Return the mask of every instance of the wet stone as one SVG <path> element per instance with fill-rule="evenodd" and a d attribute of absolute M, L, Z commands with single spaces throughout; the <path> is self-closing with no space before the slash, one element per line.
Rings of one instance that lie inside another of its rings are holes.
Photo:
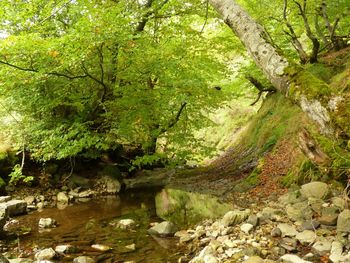
<path fill-rule="evenodd" d="M 95 261 L 90 257 L 84 256 L 80 256 L 76 258 L 74 258 L 73 263 L 95 263 Z"/>
<path fill-rule="evenodd" d="M 40 251 L 35 254 L 35 259 L 40 260 L 48 260 L 52 259 L 56 256 L 56 252 L 51 248 L 46 248 L 48 249 L 44 249 Z"/>
<path fill-rule="evenodd" d="M 56 223 L 57 223 L 55 219 L 49 218 L 40 218 L 39 223 L 39 228 L 52 228 L 56 227 Z"/>

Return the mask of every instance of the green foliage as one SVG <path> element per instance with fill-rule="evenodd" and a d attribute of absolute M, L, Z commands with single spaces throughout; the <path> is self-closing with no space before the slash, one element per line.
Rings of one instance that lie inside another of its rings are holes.
<path fill-rule="evenodd" d="M 96 159 L 103 151 L 116 149 L 122 144 L 141 146 L 146 154 L 160 139 L 163 143 L 163 154 L 167 157 L 183 159 L 201 152 L 206 155 L 211 151 L 210 146 L 202 150 L 200 141 L 195 138 L 194 131 L 213 123 L 205 116 L 232 98 L 231 86 L 220 81 L 230 73 L 227 69 L 225 59 L 219 54 L 232 50 L 235 45 L 227 29 L 213 19 L 211 9 L 207 21 L 210 25 L 201 33 L 204 21 L 200 14 L 205 14 L 205 8 L 199 0 L 187 3 L 154 1 L 151 7 L 132 1 L 110 1 L 95 2 L 80 0 L 61 5 L 48 1 L 36 0 L 26 4 L 18 2 L 14 5 L 1 3 L 2 10 L 6 10 L 1 19 L 4 30 L 9 36 L 0 40 L 0 74 L 5 77 L 0 82 L 1 100 L 8 110 L 18 116 L 19 124 L 8 125 L 6 129 L 14 141 L 23 142 L 24 136 L 26 146 L 35 160 L 44 161 L 80 156 Z M 145 156 L 143 162 L 150 164 L 158 160 L 157 156 L 153 157 Z M 219 91 L 213 87 L 218 85 L 223 88 Z M 135 161 L 138 166 L 140 159 Z M 187 105 L 181 110 L 183 104 Z"/>
<path fill-rule="evenodd" d="M 9 184 L 15 185 L 19 182 L 21 181 L 25 183 L 29 183 L 34 179 L 33 176 L 27 176 L 23 174 L 21 166 L 17 164 L 17 165 L 14 166 L 12 171 L 8 176 L 10 179 Z"/>

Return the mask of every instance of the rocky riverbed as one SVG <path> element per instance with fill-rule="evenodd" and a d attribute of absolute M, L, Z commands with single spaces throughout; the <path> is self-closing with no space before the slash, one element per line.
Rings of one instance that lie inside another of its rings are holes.
<path fill-rule="evenodd" d="M 300 189 L 294 189 L 279 197 L 277 202 L 266 200 L 260 204 L 252 203 L 245 209 L 236 209 L 227 213 L 221 218 L 215 221 L 211 220 L 206 221 L 192 229 L 177 232 L 175 235 L 179 237 L 179 242 L 188 246 L 190 253 L 179 258 L 179 262 L 202 263 L 220 263 L 247 262 L 251 263 L 274 262 L 302 263 L 315 262 L 350 262 L 350 213 L 347 200 L 338 191 L 334 191 L 329 185 L 318 181 L 303 185 Z"/>
<path fill-rule="evenodd" d="M 61 262 L 64 258 L 65 262 L 168 262 L 190 263 L 275 262 L 305 263 L 312 262 L 350 262 L 350 211 L 348 207 L 348 199 L 343 196 L 341 191 L 321 182 L 313 182 L 291 190 L 277 199 L 251 200 L 244 206 L 242 200 L 249 198 L 248 193 L 242 193 L 238 196 L 241 201 L 222 217 L 218 219 L 209 219 L 187 229 L 180 230 L 179 226 L 167 221 L 156 223 L 146 224 L 143 231 L 140 227 L 140 217 L 115 218 L 107 222 L 109 226 L 124 232 L 129 236 L 135 233 L 145 236 L 153 236 L 159 246 L 168 249 L 176 247 L 178 252 L 174 252 L 175 257 L 158 261 L 151 257 L 133 258 L 125 260 L 121 257 L 119 261 L 113 261 L 110 257 L 101 258 L 116 248 L 111 246 L 105 238 L 103 243 L 91 241 L 84 245 L 85 249 L 89 247 L 87 254 L 77 253 L 80 248 L 74 241 L 45 247 L 37 247 L 27 258 L 23 252 L 20 258 L 10 258 L 13 253 L 3 254 L 10 259 L 2 258 L 0 262 Z M 13 220 L 6 223 L 6 218 L 21 214 L 31 209 L 42 209 L 41 203 L 49 202 L 42 196 L 30 196 L 20 200 L 14 200 L 9 197 L 0 197 L 3 217 L 2 223 L 6 231 L 12 231 L 16 229 L 18 235 L 25 234 L 25 229 L 13 228 Z M 81 202 L 94 195 L 89 189 L 83 190 L 76 189 L 72 191 L 58 191 L 53 203 L 63 208 L 74 200 Z M 38 229 L 62 228 L 54 218 L 44 217 L 37 221 Z M 140 250 L 147 243 L 130 242 L 122 246 L 125 251 L 133 251 Z M 170 246 L 165 247 L 169 236 L 177 237 Z"/>

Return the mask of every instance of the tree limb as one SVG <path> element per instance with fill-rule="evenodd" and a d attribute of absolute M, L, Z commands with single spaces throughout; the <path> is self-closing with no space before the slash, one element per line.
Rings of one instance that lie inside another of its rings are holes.
<path fill-rule="evenodd" d="M 6 61 L 0 60 L 0 64 L 2 64 L 19 70 L 29 72 L 39 73 L 39 70 L 35 69 L 31 67 L 31 68 L 22 67 L 8 62 Z M 51 75 L 59 77 L 63 77 L 71 80 L 80 78 L 84 78 L 88 76 L 86 75 L 70 75 L 72 76 L 63 73 L 52 71 L 54 72 L 47 72 L 44 74 Z"/>
<path fill-rule="evenodd" d="M 297 0 L 293 0 L 293 1 L 297 6 L 300 12 L 300 14 L 303 20 L 305 29 L 306 29 L 306 33 L 308 37 L 311 41 L 313 45 L 312 50 L 312 52 L 310 56 L 310 63 L 316 63 L 318 59 L 318 55 L 320 46 L 320 44 L 318 40 L 313 33 L 309 24 L 306 12 L 307 2 L 307 0 L 303 0 L 303 5 L 300 4 Z"/>
<path fill-rule="evenodd" d="M 284 0 L 283 17 L 284 22 L 289 30 L 289 33 L 285 32 L 291 37 L 292 43 L 298 54 L 300 59 L 300 63 L 302 64 L 306 64 L 307 63 L 309 59 L 307 54 L 304 49 L 295 32 L 293 27 L 292 26 L 289 22 L 287 18 L 287 10 L 288 4 L 287 0 Z"/>
<path fill-rule="evenodd" d="M 256 104 L 259 100 L 263 92 L 276 92 L 276 90 L 273 86 L 267 87 L 266 87 L 257 79 L 250 75 L 246 75 L 245 78 L 259 90 L 258 96 L 254 102 L 249 105 L 252 106 Z"/>

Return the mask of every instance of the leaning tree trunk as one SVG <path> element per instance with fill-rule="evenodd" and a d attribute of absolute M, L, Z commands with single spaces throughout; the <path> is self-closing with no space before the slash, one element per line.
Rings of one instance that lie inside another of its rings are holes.
<path fill-rule="evenodd" d="M 330 136 L 334 134 L 334 128 L 332 123 L 337 123 L 337 127 L 344 120 L 338 121 L 332 118 L 337 115 L 331 113 L 337 109 L 337 104 L 346 103 L 346 109 L 350 106 L 348 100 L 336 97 L 327 84 L 301 68 L 301 67 L 288 62 L 272 44 L 264 28 L 249 16 L 245 10 L 233 0 L 209 0 L 211 5 L 216 9 L 226 23 L 234 32 L 244 45 L 255 62 L 257 66 L 261 69 L 269 80 L 276 88 L 279 91 L 297 103 L 308 116 L 317 123 L 321 133 Z M 348 123 L 339 128 L 350 137 L 350 129 Z"/>

